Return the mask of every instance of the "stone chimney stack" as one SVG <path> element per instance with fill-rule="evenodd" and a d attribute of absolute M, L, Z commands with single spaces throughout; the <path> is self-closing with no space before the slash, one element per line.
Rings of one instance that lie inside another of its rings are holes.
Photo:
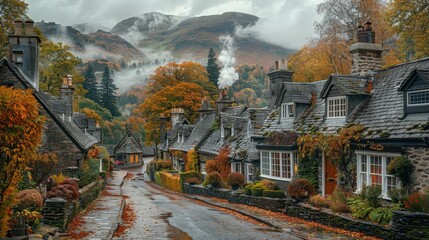
<path fill-rule="evenodd" d="M 287 69 L 287 62 L 284 58 L 280 61 L 275 61 L 274 66 L 274 70 L 268 74 L 270 81 L 270 109 L 273 109 L 275 101 L 277 97 L 280 93 L 281 87 L 284 82 L 292 82 L 292 78 L 294 72 Z"/>
<path fill-rule="evenodd" d="M 167 123 L 168 121 L 168 117 L 167 117 L 163 114 L 161 114 L 159 118 L 160 122 L 160 135 L 161 139 L 162 139 L 166 132 Z"/>
<path fill-rule="evenodd" d="M 206 98 L 204 97 L 201 102 L 201 106 L 199 110 L 198 111 L 200 115 L 200 118 L 204 116 L 205 114 L 210 113 L 214 111 L 210 106 L 210 105 Z"/>
<path fill-rule="evenodd" d="M 184 108 L 173 108 L 171 111 L 170 115 L 172 128 L 177 124 L 182 122 L 185 118 Z"/>
<path fill-rule="evenodd" d="M 218 101 L 216 101 L 216 115 L 220 120 L 220 113 L 224 111 L 226 108 L 231 107 L 234 102 L 233 100 L 229 98 L 227 89 L 221 89 L 220 88 Z"/>
<path fill-rule="evenodd" d="M 40 39 L 34 32 L 34 21 L 30 19 L 26 19 L 25 21 L 19 18 L 14 21 L 15 30 L 13 35 L 9 35 L 9 43 L 10 49 L 9 56 L 9 60 L 15 64 L 28 78 L 30 82 L 29 82 L 38 92 L 39 84 L 39 75 L 38 68 Z"/>
<path fill-rule="evenodd" d="M 60 89 L 60 97 L 63 102 L 64 102 L 65 106 L 65 110 L 64 114 L 67 116 L 73 117 L 73 94 L 75 90 L 74 86 L 73 88 L 72 80 L 73 76 L 69 74 L 63 77 L 63 84 Z"/>
<path fill-rule="evenodd" d="M 381 55 L 383 50 L 381 44 L 375 44 L 375 33 L 372 29 L 371 23 L 367 22 L 364 26 L 359 26 L 357 29 L 357 42 L 351 45 L 350 50 L 351 55 L 352 59 L 352 75 L 360 75 L 364 76 L 381 69 Z"/>

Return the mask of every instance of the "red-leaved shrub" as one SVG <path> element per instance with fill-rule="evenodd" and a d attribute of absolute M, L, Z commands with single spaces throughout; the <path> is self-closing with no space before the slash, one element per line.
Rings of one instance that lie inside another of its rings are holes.
<path fill-rule="evenodd" d="M 421 192 L 416 192 L 414 193 L 407 198 L 409 199 L 404 200 L 404 207 L 408 210 L 414 212 L 422 212 L 429 213 L 429 194 L 419 193 Z"/>
<path fill-rule="evenodd" d="M 43 199 L 40 193 L 35 189 L 28 189 L 18 192 L 17 197 L 18 201 L 17 203 L 17 207 L 23 210 L 25 209 L 38 210 L 42 209 L 43 203 Z"/>
<path fill-rule="evenodd" d="M 244 175 L 240 173 L 236 172 L 230 172 L 227 177 L 227 181 L 228 185 L 229 185 L 234 188 L 237 187 L 241 187 L 244 183 Z"/>
<path fill-rule="evenodd" d="M 52 188 L 47 194 L 47 198 L 63 198 L 67 200 L 75 200 L 78 198 L 79 194 L 78 189 L 79 191 L 78 184 L 72 179 L 69 178 L 65 180 L 60 184 Z"/>
<path fill-rule="evenodd" d="M 288 188 L 288 193 L 290 197 L 298 200 L 302 200 L 311 196 L 315 194 L 315 190 L 313 186 L 308 180 L 301 178 L 295 178 L 289 183 Z"/>
<path fill-rule="evenodd" d="M 219 170 L 217 166 L 217 164 L 215 160 L 208 160 L 206 163 L 206 173 L 209 174 L 212 172 L 216 171 L 217 173 Z"/>
<path fill-rule="evenodd" d="M 205 182 L 204 184 L 205 186 L 210 185 L 214 188 L 222 187 L 223 186 L 223 182 L 220 174 L 218 174 L 220 173 L 215 171 L 213 172 L 212 172 L 206 176 Z"/>

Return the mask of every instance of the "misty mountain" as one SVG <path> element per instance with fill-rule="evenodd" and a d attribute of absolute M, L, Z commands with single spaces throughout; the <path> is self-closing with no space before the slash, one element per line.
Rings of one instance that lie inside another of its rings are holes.
<path fill-rule="evenodd" d="M 119 36 L 102 30 L 97 31 L 89 34 L 85 34 L 70 26 L 63 26 L 50 21 L 49 23 L 43 22 L 39 22 L 35 24 L 49 40 L 56 42 L 62 42 L 70 46 L 73 53 L 84 60 L 99 59 L 106 59 L 118 62 L 122 60 L 127 61 L 134 60 L 139 61 L 143 61 L 147 59 L 145 55 L 138 49 L 130 43 Z"/>
<path fill-rule="evenodd" d="M 243 29 L 254 25 L 259 19 L 258 17 L 248 14 L 236 12 L 228 12 L 220 15 L 215 15 L 185 18 L 157 13 L 147 13 L 137 17 L 128 18 L 120 22 L 113 27 L 111 32 L 119 35 L 136 45 L 138 47 L 144 49 L 150 49 L 165 52 L 170 52 L 172 56 L 176 58 L 200 60 L 204 62 L 207 57 L 209 48 L 212 47 L 219 54 L 221 50 L 219 40 L 219 35 L 229 34 L 234 38 L 237 46 L 236 56 L 238 64 L 259 64 L 267 67 L 271 66 L 274 60 L 287 57 L 295 50 L 285 48 L 257 39 L 256 36 L 242 35 L 237 30 Z"/>
<path fill-rule="evenodd" d="M 78 24 L 71 26 L 75 29 L 84 34 L 88 34 L 96 32 L 99 30 L 102 30 L 108 32 L 110 31 L 110 28 L 107 27 L 102 25 L 89 23 L 80 23 L 82 24 Z"/>

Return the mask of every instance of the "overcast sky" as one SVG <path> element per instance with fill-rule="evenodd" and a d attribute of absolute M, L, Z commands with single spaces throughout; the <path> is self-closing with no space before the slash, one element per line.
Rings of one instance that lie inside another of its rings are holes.
<path fill-rule="evenodd" d="M 299 48 L 313 35 L 313 23 L 320 18 L 315 11 L 316 5 L 323 0 L 54 0 L 25 0 L 29 5 L 29 16 L 36 21 L 51 21 L 65 25 L 71 25 L 88 22 L 102 25 L 111 28 L 118 22 L 124 19 L 145 13 L 154 11 L 166 14 L 185 16 L 197 16 L 219 14 L 229 11 L 237 11 L 256 15 L 262 19 L 253 30 L 259 33 L 261 38 L 274 43 L 288 47 Z"/>

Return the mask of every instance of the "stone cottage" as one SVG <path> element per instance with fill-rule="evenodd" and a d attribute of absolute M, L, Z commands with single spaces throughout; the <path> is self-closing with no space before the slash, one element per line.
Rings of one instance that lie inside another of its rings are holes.
<path fill-rule="evenodd" d="M 33 27 L 34 23 L 31 19 L 24 20 L 18 18 L 15 22 L 15 33 L 9 37 L 10 52 L 8 58 L 3 58 L 0 62 L 0 85 L 5 85 L 10 87 L 33 90 L 33 94 L 41 106 L 40 113 L 47 118 L 44 126 L 43 137 L 39 152 L 55 152 L 59 160 L 55 172 L 66 172 L 68 167 L 79 167 L 86 156 L 89 149 L 100 141 L 84 129 L 81 129 L 75 120 L 76 113 L 73 112 L 73 95 L 74 89 L 71 75 L 65 76 L 63 80 L 63 84 L 60 89 L 60 97 L 54 97 L 44 92 L 39 89 L 39 81 L 38 62 L 40 38 L 34 32 Z M 97 133 L 96 126 L 90 129 Z M 88 121 L 79 116 L 80 120 Z"/>
<path fill-rule="evenodd" d="M 143 149 L 139 142 L 132 133 L 129 127 L 127 125 L 126 133 L 119 143 L 115 146 L 113 154 L 114 158 L 114 162 L 117 167 L 128 167 L 139 166 L 143 164 Z"/>

